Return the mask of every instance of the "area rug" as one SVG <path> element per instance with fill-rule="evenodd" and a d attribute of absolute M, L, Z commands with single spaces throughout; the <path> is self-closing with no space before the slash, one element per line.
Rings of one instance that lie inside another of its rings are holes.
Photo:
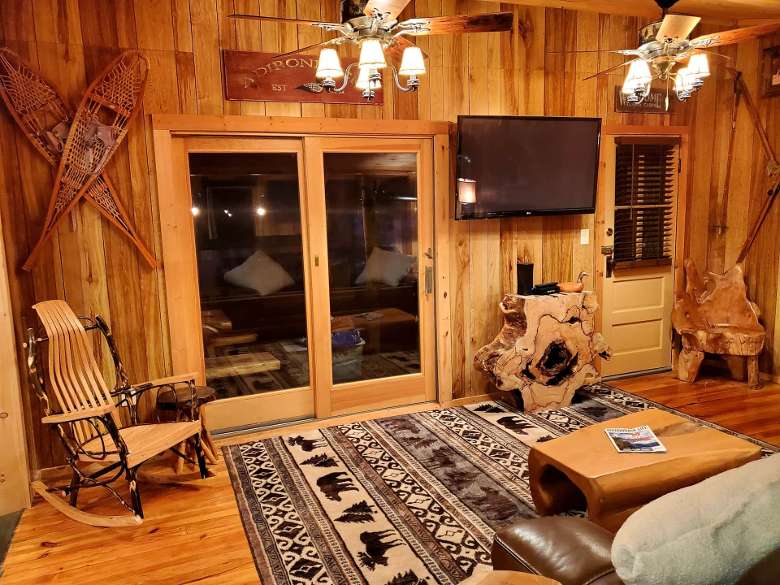
<path fill-rule="evenodd" d="M 454 584 L 491 565 L 490 551 L 494 532 L 517 519 L 536 517 L 529 489 L 527 459 L 530 444 L 554 438 L 592 424 L 650 407 L 657 407 L 696 419 L 603 384 L 579 391 L 570 407 L 521 414 L 502 402 L 489 402 L 341 425 L 228 447 L 223 450 L 242 519 L 258 572 L 264 585 L 287 583 L 409 585 Z M 770 445 L 745 437 L 761 445 L 768 455 L 776 450 Z M 708 422 L 697 421 L 734 434 Z"/>

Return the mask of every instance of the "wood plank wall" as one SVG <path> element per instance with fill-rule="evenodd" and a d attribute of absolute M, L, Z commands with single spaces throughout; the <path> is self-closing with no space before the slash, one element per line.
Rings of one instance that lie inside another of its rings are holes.
<path fill-rule="evenodd" d="M 721 273 L 734 265 L 750 228 L 765 200 L 767 191 L 766 159 L 745 106 L 739 105 L 730 182 L 726 185 L 726 165 L 734 99 L 733 79 L 720 76 L 720 80 L 714 83 L 708 81 L 691 106 L 691 123 L 694 133 L 692 180 L 689 198 L 689 219 L 686 236 L 689 254 L 700 268 Z M 780 348 L 774 341 L 780 332 L 778 289 L 780 273 L 780 247 L 778 241 L 780 226 L 780 204 L 775 204 L 744 263 L 750 298 L 759 305 L 768 335 L 767 348 L 761 358 L 761 370 L 776 377 L 780 374 Z M 762 98 L 760 83 L 762 50 L 767 47 L 780 45 L 780 34 L 720 49 L 720 53 L 730 57 L 730 63 L 743 73 L 743 77 L 755 100 L 775 153 L 780 152 L 780 98 Z M 718 28 L 703 26 L 703 33 L 714 32 Z"/>
<path fill-rule="evenodd" d="M 0 43 L 19 52 L 55 82 L 71 103 L 77 104 L 88 81 L 122 48 L 141 48 L 151 63 L 151 75 L 142 115 L 135 119 L 127 140 L 107 169 L 143 238 L 161 259 L 150 121 L 151 113 L 229 114 L 456 120 L 458 114 L 519 114 L 601 116 L 609 124 L 677 125 L 687 123 L 685 106 L 666 116 L 613 114 L 613 89 L 622 76 L 583 81 L 584 76 L 619 62 L 620 57 L 595 50 L 634 47 L 641 21 L 635 18 L 465 0 L 417 0 L 408 7 L 402 17 L 512 10 L 521 26 L 512 33 L 421 38 L 419 43 L 430 58 L 428 75 L 418 95 L 387 94 L 383 107 L 338 105 L 230 102 L 223 99 L 219 48 L 283 52 L 321 39 L 320 32 L 284 24 L 235 21 L 224 16 L 233 11 L 324 20 L 338 19 L 337 0 L 17 0 L 0 2 Z M 64 298 L 81 314 L 102 313 L 111 324 L 132 379 L 141 380 L 169 373 L 168 330 L 161 271 L 150 271 L 116 231 L 110 228 L 91 207 L 82 205 L 59 230 L 31 275 L 18 270 L 39 233 L 51 189 L 52 171 L 15 128 L 4 110 L 0 115 L 0 212 L 6 225 L 5 242 L 11 274 L 17 339 L 33 321 L 30 306 L 41 299 Z M 460 397 L 485 393 L 487 381 L 471 368 L 473 352 L 499 330 L 498 302 L 504 292 L 513 289 L 515 260 L 519 255 L 535 262 L 536 280 L 570 279 L 582 270 L 594 273 L 593 232 L 588 245 L 579 245 L 581 228 L 594 228 L 592 215 L 454 223 L 451 271 L 456 311 L 453 317 L 453 396 Z M 26 395 L 32 468 L 47 467 L 59 459 L 48 432 L 40 429 L 38 405 Z M 726 101 L 719 93 L 701 100 L 696 111 L 704 141 L 716 114 L 724 124 Z M 696 176 L 700 184 L 710 169 L 705 163 Z M 700 188 L 693 197 L 709 197 L 712 189 Z M 701 240 L 690 238 L 700 256 Z M 752 139 L 743 136 L 741 143 L 750 148 Z M 734 196 L 734 214 L 742 213 Z M 706 216 L 691 214 L 694 224 Z M 701 149 L 717 157 L 708 144 Z"/>

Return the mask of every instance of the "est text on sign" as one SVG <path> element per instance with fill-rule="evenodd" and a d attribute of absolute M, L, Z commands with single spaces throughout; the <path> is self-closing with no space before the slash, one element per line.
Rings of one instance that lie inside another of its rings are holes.
<path fill-rule="evenodd" d="M 351 79 L 346 90 L 342 93 L 331 93 L 325 92 L 315 78 L 318 56 L 314 55 L 295 54 L 277 58 L 275 53 L 265 53 L 223 50 L 223 68 L 226 100 L 265 101 L 331 103 L 347 104 L 380 105 L 384 102 L 381 88 L 372 103 L 366 102 L 360 90 L 355 89 Z M 342 63 L 345 68 L 357 59 L 343 58 Z"/>

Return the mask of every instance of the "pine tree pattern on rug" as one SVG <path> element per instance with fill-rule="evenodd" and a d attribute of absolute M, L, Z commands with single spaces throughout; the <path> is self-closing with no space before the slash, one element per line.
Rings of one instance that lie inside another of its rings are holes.
<path fill-rule="evenodd" d="M 522 414 L 501 402 L 489 402 L 317 429 L 225 448 L 225 454 L 245 530 L 263 584 L 293 583 L 405 585 L 455 584 L 490 565 L 490 549 L 495 531 L 517 519 L 536 517 L 529 489 L 527 460 L 530 446 L 593 424 L 650 407 L 670 409 L 602 384 L 580 390 L 570 407 Z M 760 443 L 767 454 L 775 451 L 771 445 Z"/>

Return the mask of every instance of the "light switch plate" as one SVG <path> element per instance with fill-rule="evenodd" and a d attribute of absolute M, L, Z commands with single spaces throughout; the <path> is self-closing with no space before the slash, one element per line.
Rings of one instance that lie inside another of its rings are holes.
<path fill-rule="evenodd" d="M 580 232 L 580 244 L 582 245 L 586 245 L 589 243 L 590 235 L 590 229 L 588 228 L 583 228 Z"/>

